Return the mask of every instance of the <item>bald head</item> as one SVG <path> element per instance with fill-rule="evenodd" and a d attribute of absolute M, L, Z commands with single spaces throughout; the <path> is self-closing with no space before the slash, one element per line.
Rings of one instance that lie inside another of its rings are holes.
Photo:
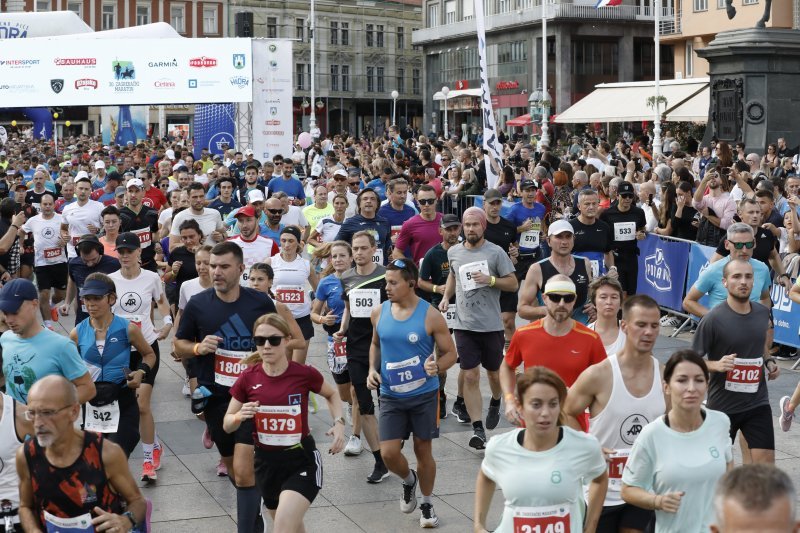
<path fill-rule="evenodd" d="M 36 381 L 29 391 L 28 398 L 28 402 L 32 403 L 36 401 L 51 401 L 55 400 L 63 406 L 78 404 L 78 397 L 77 390 L 74 384 L 62 376 L 56 375 L 48 375 Z"/>

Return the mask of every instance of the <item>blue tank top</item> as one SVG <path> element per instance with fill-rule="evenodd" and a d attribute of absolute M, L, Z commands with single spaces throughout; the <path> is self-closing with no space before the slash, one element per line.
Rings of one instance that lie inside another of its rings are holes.
<path fill-rule="evenodd" d="M 85 319 L 77 325 L 78 349 L 82 358 L 86 362 L 94 381 L 98 382 L 123 383 L 127 381 L 122 368 L 130 366 L 131 345 L 128 336 L 128 320 L 119 316 L 115 315 L 106 334 L 104 349 L 102 355 L 96 346 L 95 330 L 90 323 L 90 318 Z"/>
<path fill-rule="evenodd" d="M 394 318 L 391 312 L 391 302 L 387 301 L 382 304 L 380 317 L 377 327 L 381 350 L 381 394 L 391 397 L 413 397 L 439 390 L 439 376 L 428 376 L 424 369 L 424 363 L 433 352 L 435 339 L 426 332 L 425 320 L 430 304 L 420 298 L 416 308 L 408 319 L 401 321 Z"/>

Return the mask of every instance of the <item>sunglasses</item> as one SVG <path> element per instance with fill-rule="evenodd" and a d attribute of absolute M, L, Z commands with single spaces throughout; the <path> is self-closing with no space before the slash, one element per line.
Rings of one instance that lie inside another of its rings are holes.
<path fill-rule="evenodd" d="M 280 209 L 267 209 L 267 211 L 271 214 L 282 214 L 284 210 Z"/>
<path fill-rule="evenodd" d="M 573 302 L 577 299 L 575 294 L 563 294 L 551 293 L 546 295 L 552 302 L 557 304 L 563 302 L 568 304 Z"/>
<path fill-rule="evenodd" d="M 405 269 L 407 267 L 407 263 L 402 259 L 394 259 L 389 265 L 393 267 L 401 269 Z"/>
<path fill-rule="evenodd" d="M 350 186 L 359 186 L 360 184 L 360 182 L 351 182 L 347 184 Z"/>
<path fill-rule="evenodd" d="M 282 341 L 285 337 L 279 335 L 267 336 L 269 337 L 261 336 L 253 336 L 254 341 L 257 346 L 264 346 L 267 342 L 271 346 L 276 347 L 280 345 Z"/>
<path fill-rule="evenodd" d="M 437 199 L 421 199 L 417 202 L 421 205 L 431 205 L 435 204 L 436 200 Z"/>
<path fill-rule="evenodd" d="M 618 196 L 623 199 L 631 199 L 635 196 L 633 194 L 625 193 L 627 194 L 622 194 Z"/>
<path fill-rule="evenodd" d="M 734 247 L 735 249 L 740 250 L 744 248 L 749 249 L 747 250 L 752 249 L 755 247 L 755 241 L 742 242 L 738 242 L 734 243 L 729 241 Z"/>
<path fill-rule="evenodd" d="M 347 181 L 347 178 L 334 178 L 335 181 Z"/>

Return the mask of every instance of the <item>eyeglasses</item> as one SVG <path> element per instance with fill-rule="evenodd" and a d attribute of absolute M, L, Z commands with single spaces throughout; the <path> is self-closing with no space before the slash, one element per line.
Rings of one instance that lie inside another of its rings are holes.
<path fill-rule="evenodd" d="M 279 335 L 267 336 L 269 337 L 261 336 L 253 336 L 254 341 L 257 346 L 264 346 L 267 342 L 271 346 L 276 347 L 280 345 L 282 341 L 285 337 Z"/>
<path fill-rule="evenodd" d="M 280 209 L 267 209 L 267 211 L 271 214 L 282 214 L 284 210 Z"/>
<path fill-rule="evenodd" d="M 33 421 L 37 417 L 44 419 L 50 419 L 60 412 L 73 406 L 68 405 L 58 409 L 26 410 L 23 412 L 24 418 L 28 421 Z"/>
<path fill-rule="evenodd" d="M 734 247 L 735 249 L 740 250 L 744 248 L 748 249 L 753 249 L 755 246 L 755 241 L 739 242 L 733 242 L 729 241 Z"/>
<path fill-rule="evenodd" d="M 436 200 L 437 199 L 419 199 L 418 202 L 421 205 L 431 205 L 435 204 Z"/>
<path fill-rule="evenodd" d="M 554 303 L 558 304 L 562 301 L 567 304 L 574 302 L 576 299 L 576 294 L 566 294 L 550 293 L 545 295 Z"/>
<path fill-rule="evenodd" d="M 624 193 L 626 194 L 619 194 L 620 198 L 625 199 L 631 199 L 635 196 L 634 195 L 629 193 Z"/>

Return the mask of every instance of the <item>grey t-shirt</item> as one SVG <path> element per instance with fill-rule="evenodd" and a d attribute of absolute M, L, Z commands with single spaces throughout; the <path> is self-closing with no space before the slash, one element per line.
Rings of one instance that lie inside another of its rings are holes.
<path fill-rule="evenodd" d="M 763 358 L 766 332 L 769 321 L 769 310 L 759 303 L 751 302 L 752 309 L 750 313 L 744 315 L 733 312 L 726 300 L 715 307 L 700 321 L 693 342 L 693 349 L 710 361 L 717 361 L 727 354 L 736 354 L 736 359 L 755 360 Z M 718 410 L 729 415 L 744 412 L 763 405 L 769 405 L 769 401 L 765 373 L 766 369 L 762 366 L 737 365 L 738 372 L 734 374 L 722 372 L 712 372 L 709 387 L 707 404 L 708 408 Z M 745 386 L 740 374 L 749 370 L 753 372 L 760 371 L 757 391 L 753 392 L 738 392 L 730 389 L 740 389 Z M 729 386 L 726 390 L 726 380 Z"/>
<path fill-rule="evenodd" d="M 503 277 L 515 272 L 515 268 L 508 255 L 502 248 L 485 240 L 479 249 L 468 249 L 462 244 L 458 244 L 448 249 L 447 254 L 451 273 L 455 278 L 457 315 L 454 329 L 482 332 L 503 331 L 503 326 L 499 300 L 501 292 L 497 287 L 491 288 L 487 285 L 471 288 L 472 283 L 469 279 L 469 271 L 482 270 L 479 265 L 484 262 L 490 276 Z M 465 291 L 464 282 L 468 285 Z"/>

